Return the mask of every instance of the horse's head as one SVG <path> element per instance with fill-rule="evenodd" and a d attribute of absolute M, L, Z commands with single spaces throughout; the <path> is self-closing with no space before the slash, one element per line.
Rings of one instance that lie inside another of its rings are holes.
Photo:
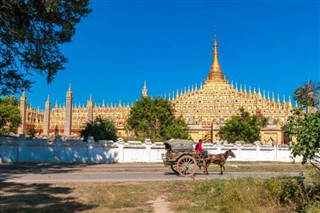
<path fill-rule="evenodd" d="M 231 151 L 233 150 L 228 149 L 230 150 L 226 151 L 226 153 L 227 159 L 230 155 L 232 158 L 236 158 L 236 155 Z"/>

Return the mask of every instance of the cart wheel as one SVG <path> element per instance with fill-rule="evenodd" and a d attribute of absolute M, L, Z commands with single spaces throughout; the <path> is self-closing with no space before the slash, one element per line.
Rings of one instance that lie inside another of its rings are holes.
<path fill-rule="evenodd" d="M 183 155 L 185 156 L 180 157 L 176 165 L 177 165 L 177 169 L 178 173 L 182 176 L 190 176 L 194 175 L 195 172 L 197 168 L 196 160 L 192 157 L 187 155 Z"/>
<path fill-rule="evenodd" d="M 179 173 L 177 169 L 177 164 L 174 164 L 170 166 L 172 170 L 175 174 L 179 174 Z"/>

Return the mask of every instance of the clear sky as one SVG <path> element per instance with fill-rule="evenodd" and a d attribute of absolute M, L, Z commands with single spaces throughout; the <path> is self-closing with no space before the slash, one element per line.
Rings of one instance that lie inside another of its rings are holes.
<path fill-rule="evenodd" d="M 263 89 L 280 95 L 281 102 L 283 95 L 292 96 L 294 90 L 308 80 L 320 81 L 320 1 L 316 0 L 281 1 L 271 0 L 243 0 L 239 1 L 207 0 L 192 1 L 174 0 L 93 0 L 91 4 L 93 12 L 78 25 L 76 34 L 71 43 L 62 46 L 63 51 L 69 60 L 65 70 L 58 73 L 53 83 L 47 86 L 44 78 L 34 77 L 36 84 L 32 87 L 32 91 L 27 93 L 28 101 L 33 106 L 43 108 L 48 95 L 53 106 L 57 100 L 59 104 L 63 104 L 69 84 L 71 84 L 75 103 L 85 104 L 91 93 L 94 102 L 101 105 L 103 99 L 106 104 L 122 102 L 132 104 L 135 100 L 140 99 L 144 81 L 146 81 L 148 90 L 150 96 L 163 96 L 179 89 L 195 84 L 199 85 L 207 77 L 212 60 L 212 43 L 216 33 L 219 46 L 219 60 L 223 71 L 229 82 L 236 82 L 240 84 Z"/>

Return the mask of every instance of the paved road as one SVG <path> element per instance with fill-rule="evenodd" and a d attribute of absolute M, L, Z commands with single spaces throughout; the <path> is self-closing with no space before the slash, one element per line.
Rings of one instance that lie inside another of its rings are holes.
<path fill-rule="evenodd" d="M 113 164 L 91 165 L 68 165 L 46 164 L 24 164 L 14 165 L 6 164 L 8 165 L 0 164 L 0 182 L 40 182 L 44 183 L 61 182 L 117 182 L 140 181 L 150 181 L 159 180 L 163 181 L 174 180 L 188 180 L 193 179 L 197 180 L 206 179 L 222 179 L 244 177 L 259 177 L 263 178 L 287 175 L 290 176 L 299 176 L 298 172 L 283 173 L 275 172 L 225 172 L 223 176 L 216 172 L 212 172 L 208 175 L 204 175 L 199 172 L 193 177 L 180 177 L 175 174 L 167 167 L 166 168 L 161 164 Z"/>

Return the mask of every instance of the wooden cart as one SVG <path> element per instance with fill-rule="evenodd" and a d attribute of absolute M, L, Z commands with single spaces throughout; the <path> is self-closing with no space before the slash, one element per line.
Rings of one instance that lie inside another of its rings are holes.
<path fill-rule="evenodd" d="M 203 160 L 201 157 L 201 155 L 194 150 L 194 146 L 196 143 L 190 140 L 175 139 L 177 140 L 172 140 L 165 142 L 164 143 L 166 151 L 166 152 L 162 157 L 163 162 L 165 166 L 170 166 L 172 170 L 172 171 L 181 176 L 193 176 L 199 166 L 200 168 L 203 164 Z"/>

